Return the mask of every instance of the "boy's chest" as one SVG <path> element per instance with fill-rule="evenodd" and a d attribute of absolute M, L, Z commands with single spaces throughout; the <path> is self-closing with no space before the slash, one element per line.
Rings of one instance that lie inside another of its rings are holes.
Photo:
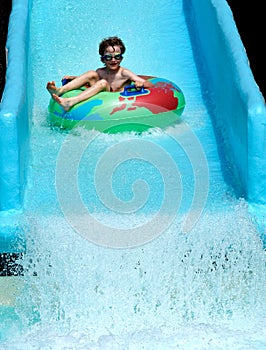
<path fill-rule="evenodd" d="M 128 79 L 124 77 L 123 78 L 121 74 L 118 74 L 114 75 L 107 75 L 106 78 L 105 78 L 110 86 L 114 91 L 121 88 L 125 83 Z"/>

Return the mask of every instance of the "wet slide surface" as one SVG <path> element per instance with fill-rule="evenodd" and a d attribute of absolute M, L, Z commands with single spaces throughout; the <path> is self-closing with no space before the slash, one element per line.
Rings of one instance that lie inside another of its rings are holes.
<path fill-rule="evenodd" d="M 83 2 L 78 6 L 74 6 L 67 2 L 63 4 L 53 4 L 51 10 L 55 24 L 50 27 L 50 22 L 41 18 L 42 10 L 34 4 L 32 18 L 33 72 L 35 91 L 33 122 L 35 126 L 32 131 L 41 134 L 36 137 L 47 139 L 47 132 L 50 137 L 55 138 L 53 147 L 61 147 L 65 135 L 47 129 L 46 120 L 49 95 L 45 89 L 46 81 L 55 80 L 59 85 L 63 74 L 78 75 L 90 69 L 95 69 L 102 66 L 98 53 L 98 44 L 102 39 L 111 35 L 119 35 L 125 43 L 127 48 L 123 62 L 124 66 L 139 74 L 153 75 L 171 80 L 183 90 L 187 103 L 180 127 L 170 128 L 157 137 L 158 131 L 153 131 L 152 136 L 147 135 L 139 139 L 140 142 L 146 139 L 167 149 L 174 158 L 180 157 L 178 150 L 186 145 L 177 145 L 176 150 L 174 146 L 176 135 L 181 132 L 187 147 L 197 147 L 201 157 L 208 158 L 206 181 L 210 180 L 208 171 L 213 168 L 212 179 L 213 183 L 223 183 L 216 143 L 211 121 L 201 94 L 201 88 L 199 83 L 181 0 L 167 5 L 144 4 L 125 2 L 122 6 L 121 13 L 129 13 L 136 10 L 137 22 L 134 29 L 134 19 L 121 19 L 119 14 L 113 13 L 107 4 L 98 4 L 88 9 L 88 5 Z M 45 154 L 41 154 L 39 144 L 35 156 L 42 161 L 47 160 L 46 166 L 54 168 L 54 162 L 58 156 L 58 148 L 49 150 L 50 143 L 46 142 L 46 146 L 43 150 Z M 190 200 L 194 194 L 189 188 L 195 186 L 187 179 L 192 176 L 193 166 L 186 164 L 183 170 L 189 174 L 182 173 L 182 181 L 188 184 L 185 190 Z M 97 135 L 94 143 L 103 138 L 99 143 L 107 148 L 109 143 L 116 142 L 128 137 L 128 135 L 122 135 L 114 138 Z M 98 14 L 103 13 L 108 20 L 107 28 L 97 25 Z M 186 158 L 189 163 L 190 149 L 183 151 L 182 159 Z M 85 22 L 88 11 L 91 15 L 91 21 L 89 25 Z M 143 11 L 147 12 L 145 25 L 141 20 Z M 74 14 L 68 18 L 66 27 L 65 12 Z M 97 161 L 97 157 L 94 152 L 92 161 Z M 51 181 L 44 180 L 50 188 Z M 181 161 L 178 167 L 183 166 Z M 38 199 L 42 201 L 42 195 Z M 59 28 L 64 28 L 63 32 Z"/>
<path fill-rule="evenodd" d="M 93 349 L 196 349 L 262 349 L 265 345 L 264 252 L 254 224 L 248 212 L 247 203 L 236 195 L 224 178 L 226 170 L 219 154 L 211 117 L 207 108 L 208 101 L 203 98 L 185 17 L 182 1 L 163 1 L 157 4 L 153 1 L 124 1 L 118 4 L 108 0 L 94 3 L 65 1 L 52 1 L 47 12 L 47 0 L 33 1 L 31 12 L 30 64 L 32 71 L 31 159 L 25 203 L 25 215 L 31 229 L 27 236 L 27 252 L 24 263 L 29 271 L 23 278 L 24 287 L 14 307 L 19 320 L 10 332 L 7 326 L 3 336 L 5 349 L 33 349 L 44 345 L 57 350 L 65 347 Z M 176 126 L 143 134 L 104 135 L 94 131 L 77 130 L 71 133 L 49 127 L 46 120 L 49 95 L 45 88 L 47 81 L 54 80 L 59 84 L 63 75 L 75 75 L 101 66 L 98 54 L 98 44 L 104 37 L 119 35 L 128 47 L 122 64 L 137 73 L 162 77 L 175 82 L 184 92 L 187 104 L 181 119 Z"/>

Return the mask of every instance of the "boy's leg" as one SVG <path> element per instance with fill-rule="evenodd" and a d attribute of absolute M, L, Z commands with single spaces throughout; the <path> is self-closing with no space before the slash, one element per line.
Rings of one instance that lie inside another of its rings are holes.
<path fill-rule="evenodd" d="M 99 79 L 99 77 L 96 71 L 91 70 L 75 78 L 65 85 L 60 87 L 56 87 L 54 81 L 50 82 L 47 83 L 47 89 L 52 96 L 54 94 L 59 96 L 71 90 L 77 89 L 87 84 L 88 84 L 92 87 Z"/>
<path fill-rule="evenodd" d="M 110 91 L 110 87 L 106 80 L 102 79 L 96 82 L 96 83 L 80 93 L 79 95 L 68 98 L 62 98 L 55 94 L 52 94 L 53 99 L 64 108 L 65 111 L 67 111 L 73 106 L 78 103 L 86 100 L 93 96 L 102 91 Z M 65 86 L 68 85 L 67 83 Z"/>

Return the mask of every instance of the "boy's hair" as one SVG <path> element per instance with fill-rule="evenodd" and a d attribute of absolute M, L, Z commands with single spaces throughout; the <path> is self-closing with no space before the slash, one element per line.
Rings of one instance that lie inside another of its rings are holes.
<path fill-rule="evenodd" d="M 119 46 L 121 50 L 121 54 L 125 54 L 124 53 L 126 49 L 124 44 L 122 40 L 116 36 L 112 37 L 111 37 L 103 39 L 101 43 L 99 45 L 99 53 L 102 57 L 103 56 L 105 51 L 108 46 L 114 47 L 115 46 Z"/>

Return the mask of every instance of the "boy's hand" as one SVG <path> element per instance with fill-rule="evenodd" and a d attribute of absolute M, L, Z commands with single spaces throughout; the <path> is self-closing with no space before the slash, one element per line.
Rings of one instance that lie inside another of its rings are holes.
<path fill-rule="evenodd" d="M 138 88 L 142 88 L 142 87 L 146 88 L 150 88 L 154 86 L 154 84 L 148 81 L 136 81 L 134 82 L 137 89 Z"/>
<path fill-rule="evenodd" d="M 136 88 L 140 88 L 144 87 L 144 82 L 142 81 L 135 81 L 134 83 Z"/>

